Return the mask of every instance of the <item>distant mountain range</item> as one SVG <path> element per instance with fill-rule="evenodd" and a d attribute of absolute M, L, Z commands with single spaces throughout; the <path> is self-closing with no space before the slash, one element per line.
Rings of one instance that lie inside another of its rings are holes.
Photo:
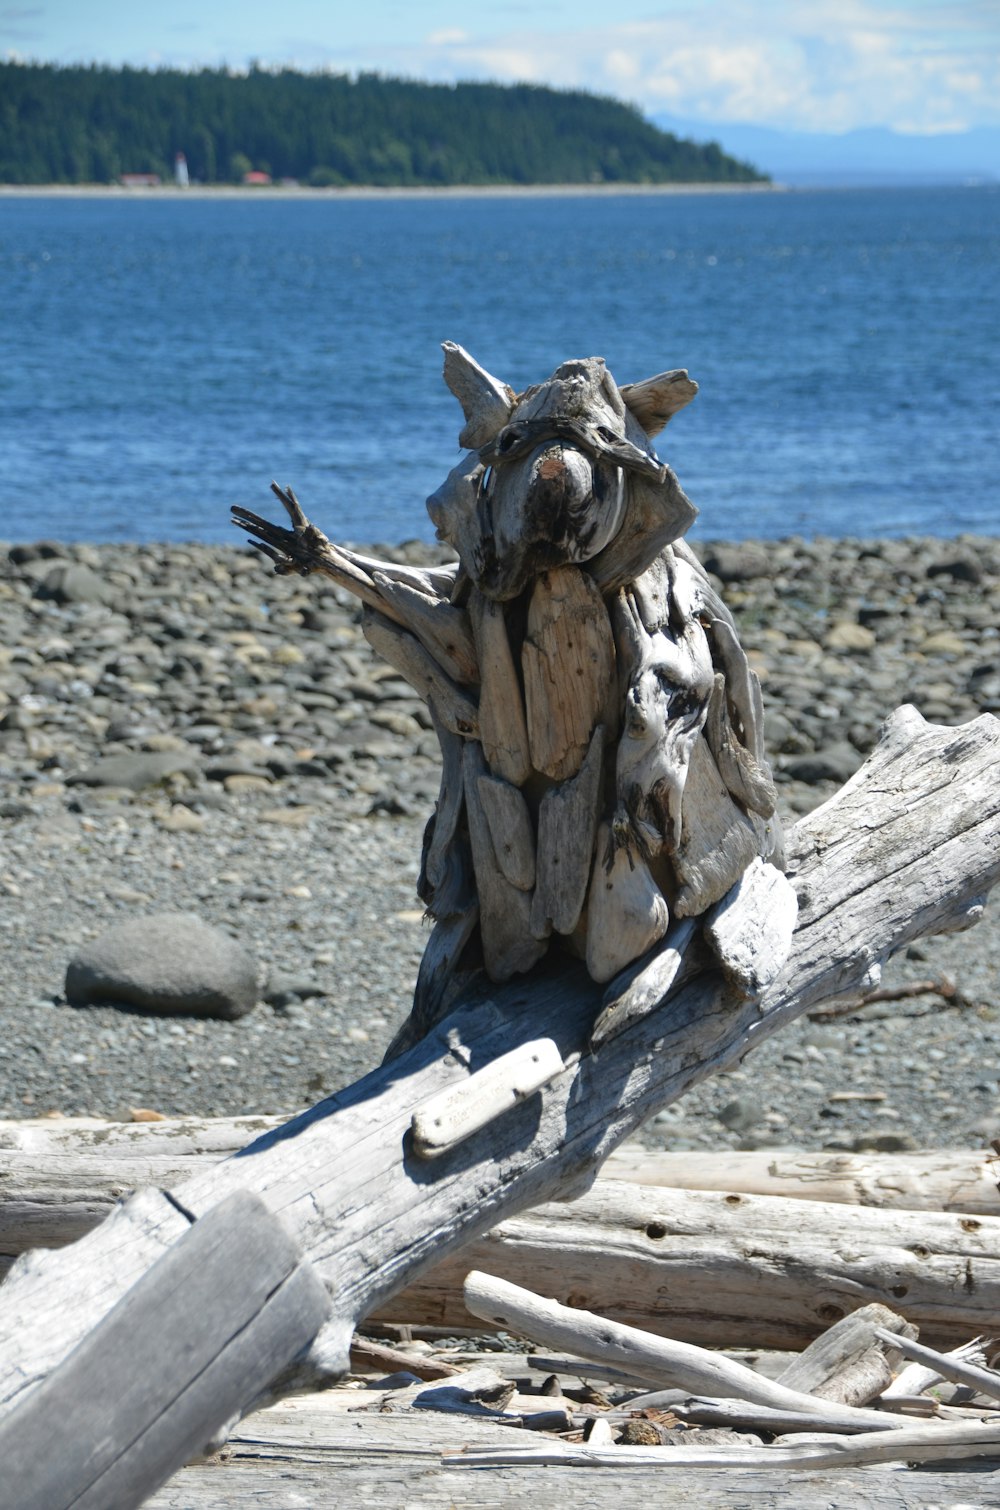
<path fill-rule="evenodd" d="M 654 114 L 651 118 L 661 129 L 702 142 L 716 140 L 725 153 L 752 164 L 777 182 L 802 187 L 936 183 L 1000 182 L 1000 128 L 983 127 L 963 132 L 913 136 L 884 128 L 866 128 L 839 134 L 793 132 L 739 123 L 694 121 L 667 114 Z"/>

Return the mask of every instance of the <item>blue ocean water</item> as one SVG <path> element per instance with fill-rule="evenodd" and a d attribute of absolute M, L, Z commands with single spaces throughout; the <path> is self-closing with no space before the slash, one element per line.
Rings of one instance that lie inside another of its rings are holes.
<path fill-rule="evenodd" d="M 310 513 L 334 538 L 364 542 L 434 537 L 423 503 L 454 462 L 461 413 L 441 382 L 439 341 L 453 338 L 516 389 L 541 379 L 566 357 L 602 354 L 621 383 L 684 365 L 702 390 L 657 442 L 703 515 L 695 528 L 705 537 L 996 532 L 1000 527 L 997 487 L 997 396 L 1000 391 L 1000 189 L 934 189 L 739 195 L 327 200 L 0 198 L 0 538 L 236 540 L 226 516 L 232 502 L 274 514 L 269 479 L 292 484 Z"/>

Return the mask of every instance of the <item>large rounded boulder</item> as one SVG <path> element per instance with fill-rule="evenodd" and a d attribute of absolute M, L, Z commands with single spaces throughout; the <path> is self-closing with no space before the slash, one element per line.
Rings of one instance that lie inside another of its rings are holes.
<path fill-rule="evenodd" d="M 117 1004 L 160 1014 L 235 1019 L 251 1010 L 257 999 L 258 989 L 256 960 L 245 948 L 226 933 L 187 913 L 159 913 L 122 922 L 79 949 L 69 962 L 65 983 L 65 996 L 74 1005 Z"/>

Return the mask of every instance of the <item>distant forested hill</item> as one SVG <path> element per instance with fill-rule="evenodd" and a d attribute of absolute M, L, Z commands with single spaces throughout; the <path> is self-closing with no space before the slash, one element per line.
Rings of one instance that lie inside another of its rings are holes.
<path fill-rule="evenodd" d="M 176 152 L 184 152 L 192 180 L 209 183 L 240 181 L 249 169 L 320 185 L 460 185 L 574 183 L 746 182 L 762 178 L 752 167 L 725 155 L 716 144 L 699 145 L 657 129 L 631 106 L 606 98 L 527 85 L 460 84 L 453 87 L 363 75 L 358 77 L 251 70 L 247 76 L 213 69 L 195 73 L 0 63 L 0 182 L 23 184 L 113 182 L 125 173 L 157 173 L 169 181 Z"/>

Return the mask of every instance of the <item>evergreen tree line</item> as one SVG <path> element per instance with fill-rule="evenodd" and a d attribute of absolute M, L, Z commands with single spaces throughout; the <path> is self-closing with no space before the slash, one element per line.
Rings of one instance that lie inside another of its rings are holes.
<path fill-rule="evenodd" d="M 0 63 L 0 182 L 20 184 L 114 182 L 127 173 L 153 173 L 172 179 L 175 153 L 184 152 L 193 182 L 239 182 L 250 169 L 321 186 L 420 186 L 569 183 L 746 182 L 762 178 L 755 169 L 724 154 L 716 143 L 699 145 L 656 129 L 631 105 L 578 91 L 558 91 L 538 86 L 467 83 L 449 86 L 363 75 L 358 77 L 253 69 L 246 75 L 208 69 L 197 72 Z"/>

